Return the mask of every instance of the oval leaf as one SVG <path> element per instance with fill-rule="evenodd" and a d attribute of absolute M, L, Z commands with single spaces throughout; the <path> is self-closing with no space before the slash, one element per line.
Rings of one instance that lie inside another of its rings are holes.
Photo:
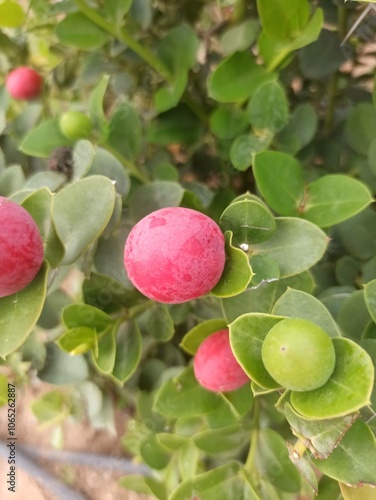
<path fill-rule="evenodd" d="M 180 345 L 187 353 L 194 355 L 196 352 L 199 346 L 207 337 L 213 333 L 223 329 L 227 327 L 226 319 L 219 318 L 221 319 L 211 319 L 203 321 L 198 324 L 187 333 L 183 338 Z"/>
<path fill-rule="evenodd" d="M 292 392 L 291 397 L 291 402 L 296 411 L 306 417 L 314 419 L 326 419 L 344 416 L 354 412 L 366 405 L 370 404 L 370 399 L 373 388 L 374 378 L 374 367 L 371 359 L 367 352 L 354 342 L 349 339 L 343 338 L 335 338 L 332 340 L 336 354 L 336 363 L 334 371 L 327 383 L 317 389 L 306 392 Z"/>
<path fill-rule="evenodd" d="M 87 18 L 84 14 L 79 12 L 75 13 L 69 14 L 56 26 L 56 34 L 62 44 L 79 48 L 79 49 L 86 50 L 98 49 L 106 43 L 108 39 L 108 34 Z"/>

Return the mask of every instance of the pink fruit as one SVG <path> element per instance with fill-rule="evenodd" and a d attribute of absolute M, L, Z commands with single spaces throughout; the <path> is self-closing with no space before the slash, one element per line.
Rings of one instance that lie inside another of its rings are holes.
<path fill-rule="evenodd" d="M 0 298 L 16 293 L 26 287 L 34 278 L 42 265 L 44 256 L 43 242 L 37 226 L 35 222 L 28 212 L 22 207 L 14 202 L 4 197 L 0 197 Z"/>
<path fill-rule="evenodd" d="M 39 96 L 41 93 L 43 81 L 41 76 L 32 68 L 22 66 L 15 69 L 8 74 L 5 85 L 10 95 L 14 98 L 20 100 L 31 100 Z"/>
<path fill-rule="evenodd" d="M 158 210 L 148 215 L 136 224 L 128 236 L 124 251 L 124 264 L 130 280 L 138 290 L 151 299 L 165 303 L 180 303 L 197 298 L 209 292 L 219 280 L 223 271 L 225 262 L 225 252 L 224 237 L 218 225 L 210 218 L 194 210 L 178 207 L 171 207 Z"/>
<path fill-rule="evenodd" d="M 223 392 L 232 391 L 238 389 L 251 380 L 247 375 L 236 359 L 231 349 L 229 338 L 229 329 L 224 329 L 212 334 L 201 343 L 194 357 L 194 372 L 197 380 L 201 386 L 211 391 L 218 392 Z"/>

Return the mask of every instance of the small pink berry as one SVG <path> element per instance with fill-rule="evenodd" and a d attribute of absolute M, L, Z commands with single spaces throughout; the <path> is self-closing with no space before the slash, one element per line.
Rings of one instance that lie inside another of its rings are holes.
<path fill-rule="evenodd" d="M 41 76 L 33 69 L 29 67 L 22 66 L 15 69 L 8 74 L 5 85 L 9 93 L 14 99 L 23 100 L 31 100 L 38 97 L 41 94 L 43 81 Z"/>

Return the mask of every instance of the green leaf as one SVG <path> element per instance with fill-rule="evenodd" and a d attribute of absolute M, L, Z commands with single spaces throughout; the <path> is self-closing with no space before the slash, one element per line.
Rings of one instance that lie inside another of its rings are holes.
<path fill-rule="evenodd" d="M 225 56 L 230 55 L 237 51 L 242 51 L 247 49 L 255 42 L 259 32 L 259 23 L 254 19 L 247 19 L 247 20 L 235 26 L 231 27 L 224 32 L 220 39 L 220 45 L 222 52 Z"/>
<path fill-rule="evenodd" d="M 89 104 L 90 118 L 94 129 L 99 132 L 99 141 L 104 142 L 107 138 L 109 131 L 109 125 L 103 109 L 103 104 L 104 98 L 108 84 L 109 80 L 109 75 L 103 75 L 101 79 L 97 85 L 91 93 L 89 100 Z"/>
<path fill-rule="evenodd" d="M 286 445 L 288 450 L 289 458 L 295 466 L 303 478 L 307 480 L 309 484 L 317 496 L 318 490 L 318 482 L 317 477 L 313 468 L 311 464 L 308 460 L 304 455 L 300 456 L 300 454 L 295 451 L 293 445 L 287 441 Z"/>
<path fill-rule="evenodd" d="M 321 227 L 327 227 L 344 221 L 357 214 L 369 205 L 372 201 L 372 195 L 368 187 L 364 184 L 357 180 L 345 175 L 326 175 L 311 183 L 308 187 L 303 209 L 303 217 L 308 220 Z"/>
<path fill-rule="evenodd" d="M 21 205 L 30 213 L 37 224 L 42 238 L 45 243 L 45 258 L 52 267 L 57 267 L 63 258 L 64 254 L 64 247 L 57 234 L 55 225 L 52 216 L 54 197 L 48 188 L 40 188 L 24 199 Z"/>
<path fill-rule="evenodd" d="M 54 149 L 70 144 L 70 140 L 65 137 L 60 130 L 59 124 L 57 119 L 51 119 L 43 122 L 29 132 L 20 144 L 20 151 L 28 155 L 46 158 L 50 156 Z"/>
<path fill-rule="evenodd" d="M 180 448 L 178 452 L 178 464 L 181 480 L 188 479 L 192 477 L 196 474 L 200 464 L 202 455 L 200 451 L 193 442 L 189 440 L 184 443 Z"/>
<path fill-rule="evenodd" d="M 287 153 L 294 154 L 299 151 L 304 147 L 308 145 L 315 136 L 318 124 L 318 117 L 314 107 L 309 103 L 303 103 L 305 104 L 298 105 L 291 114 L 289 122 L 285 128 L 276 136 L 275 140 L 278 145 L 278 149 Z"/>
<path fill-rule="evenodd" d="M 274 218 L 265 205 L 257 201 L 244 199 L 240 201 L 236 201 L 228 206 L 222 214 L 220 218 L 220 226 L 223 232 L 232 231 L 233 235 L 233 244 L 240 247 L 242 244 L 251 245 L 255 243 L 261 243 L 271 238 L 275 231 L 276 225 Z"/>
<path fill-rule="evenodd" d="M 250 259 L 250 264 L 254 273 L 250 286 L 254 287 L 258 285 L 278 280 L 280 277 L 280 273 L 278 264 L 272 259 L 267 256 L 261 255 L 251 255 L 249 261 Z"/>
<path fill-rule="evenodd" d="M 196 63 L 197 53 L 199 45 L 199 40 L 195 33 L 189 25 L 182 25 L 174 28 L 166 35 L 160 43 L 158 50 L 158 58 L 162 61 L 172 74 L 177 75 L 188 70 Z"/>
<path fill-rule="evenodd" d="M 233 107 L 218 106 L 211 115 L 209 121 L 210 127 L 214 135 L 221 139 L 228 140 L 234 138 L 248 127 L 248 122 L 246 113 L 243 110 Z"/>
<path fill-rule="evenodd" d="M 138 493 L 144 493 L 148 495 L 153 495 L 159 500 L 167 500 L 167 493 L 165 487 L 161 482 L 156 479 L 152 477 L 133 474 L 129 474 L 119 479 L 118 483 L 127 490 L 134 491 Z"/>
<path fill-rule="evenodd" d="M 40 423 L 46 423 L 55 424 L 63 420 L 67 417 L 67 396 L 59 390 L 56 390 L 48 392 L 38 399 L 34 400 L 31 404 L 31 410 Z"/>
<path fill-rule="evenodd" d="M 243 428 L 242 424 L 238 423 L 233 425 L 213 430 L 207 430 L 197 433 L 193 437 L 193 441 L 198 448 L 207 454 L 216 456 L 218 454 L 225 452 L 239 450 L 245 446 L 249 438 L 249 432 Z"/>
<path fill-rule="evenodd" d="M 322 472 L 332 478 L 353 486 L 359 486 L 366 484 L 376 485 L 376 470 L 374 466 L 376 459 L 376 442 L 375 437 L 367 425 L 362 420 L 357 420 L 347 432 L 331 455 L 325 460 L 312 459 L 315 466 Z"/>
<path fill-rule="evenodd" d="M 314 419 L 323 419 L 334 418 L 344 416 L 354 412 L 366 405 L 370 403 L 370 397 L 372 392 L 374 379 L 374 368 L 371 359 L 365 350 L 349 339 L 343 338 L 334 338 L 332 339 L 336 355 L 336 363 L 334 371 L 330 378 L 322 387 L 306 392 L 292 392 L 291 397 L 291 403 L 295 410 L 306 417 Z"/>
<path fill-rule="evenodd" d="M 223 329 L 227 327 L 226 320 L 220 318 L 218 319 L 210 319 L 199 323 L 185 334 L 180 344 L 180 345 L 188 354 L 194 355 L 196 352 L 199 346 L 207 337 L 213 333 Z"/>
<path fill-rule="evenodd" d="M 95 153 L 90 170 L 89 169 L 88 175 L 102 175 L 108 177 L 115 185 L 116 191 L 121 195 L 122 199 L 126 198 L 130 189 L 130 179 L 128 174 L 121 163 L 109 152 L 101 148 L 98 148 Z"/>
<path fill-rule="evenodd" d="M 345 130 L 346 140 L 353 150 L 360 154 L 367 155 L 369 148 L 374 137 L 373 131 L 376 127 L 376 109 L 372 104 L 366 103 L 361 103 L 352 108 L 346 121 Z"/>
<path fill-rule="evenodd" d="M 372 485 L 363 484 L 360 486 L 355 487 L 346 485 L 345 483 L 339 483 L 341 492 L 344 500 L 376 500 L 376 492 L 374 486 Z M 373 2 L 375 0 L 369 0 Z M 363 1 L 359 0 L 357 1 Z"/>
<path fill-rule="evenodd" d="M 299 492 L 301 487 L 301 479 L 298 471 L 288 458 L 288 451 L 286 447 L 285 441 L 280 434 L 273 430 L 268 428 L 264 428 L 257 433 L 257 449 L 255 458 L 255 462 L 262 475 L 280 490 L 292 493 Z"/>
<path fill-rule="evenodd" d="M 310 6 L 307 0 L 257 0 L 258 11 L 262 26 L 264 30 L 269 36 L 278 40 L 287 41 L 295 39 L 304 29 L 307 25 L 309 18 L 310 10 Z"/>
<path fill-rule="evenodd" d="M 5 1 L 0 4 L 0 28 L 16 28 L 20 27 L 24 24 L 25 20 L 25 14 L 20 4 L 13 1 Z"/>
<path fill-rule="evenodd" d="M 311 267 L 319 261 L 324 254 L 329 240 L 324 232 L 310 222 L 295 218 L 282 217 L 276 219 L 276 231 L 271 239 L 263 243 L 252 246 L 252 251 L 256 254 L 267 255 L 278 263 L 282 277 L 290 276 L 301 273 Z"/>
<path fill-rule="evenodd" d="M 114 324 L 115 320 L 107 314 L 99 309 L 90 305 L 84 304 L 71 304 L 64 309 L 62 315 L 62 320 L 65 326 L 69 329 L 80 327 L 87 327 L 96 331 L 99 332 L 103 331 Z"/>
<path fill-rule="evenodd" d="M 347 253 L 357 259 L 364 261 L 370 260 L 376 253 L 376 214 L 374 210 L 370 208 L 366 208 L 363 212 L 340 224 L 335 228 L 338 233 L 338 239 Z"/>
<path fill-rule="evenodd" d="M 253 163 L 256 155 L 268 149 L 271 143 L 273 136 L 268 131 L 260 135 L 257 135 L 253 132 L 239 136 L 232 142 L 230 150 L 230 158 L 233 165 L 237 170 L 244 171 Z"/>
<path fill-rule="evenodd" d="M 113 328 L 105 332 L 106 333 L 98 340 L 98 348 L 97 352 L 93 351 L 93 360 L 95 365 L 100 372 L 107 374 L 111 373 L 114 367 L 116 354 L 116 328 Z"/>
<path fill-rule="evenodd" d="M 228 58 L 222 61 L 211 75 L 208 85 L 208 89 L 209 97 L 221 103 L 241 102 L 247 99 L 253 92 L 256 87 L 265 80 L 268 81 L 270 78 L 262 67 L 257 64 L 249 52 L 236 52 Z M 241 72 L 238 68 L 242 68 Z"/>
<path fill-rule="evenodd" d="M 107 0 L 104 5 L 106 17 L 107 17 L 116 25 L 120 25 L 124 17 L 128 12 L 132 5 L 133 0 Z"/>
<path fill-rule="evenodd" d="M 314 288 L 314 284 L 312 276 L 309 272 L 304 272 L 291 277 L 279 279 L 273 278 L 268 282 L 262 282 L 256 286 L 252 286 L 242 293 L 234 297 L 222 300 L 222 307 L 228 322 L 234 321 L 237 317 L 250 312 L 255 312 L 270 313 L 277 299 L 290 287 L 305 291 L 312 294 Z M 259 258 L 264 256 L 255 256 Z"/>
<path fill-rule="evenodd" d="M 155 108 L 157 112 L 163 112 L 168 110 L 176 106 L 179 102 L 184 92 L 187 85 L 188 79 L 188 73 L 184 72 L 181 72 L 172 83 L 167 83 L 167 85 L 159 89 L 156 93 L 154 97 L 154 102 Z"/>
<path fill-rule="evenodd" d="M 85 327 L 76 327 L 65 332 L 63 336 L 59 339 L 57 343 L 61 349 L 68 353 L 72 355 L 82 354 L 96 347 L 97 349 L 97 335 L 95 330 L 91 328 Z"/>
<path fill-rule="evenodd" d="M 42 311 L 46 296 L 48 266 L 44 264 L 32 282 L 21 291 L 6 297 L 0 298 L 0 356 L 4 358 L 17 349 L 24 343 L 34 327 Z"/>
<path fill-rule="evenodd" d="M 234 321 L 229 325 L 231 346 L 237 360 L 249 377 L 261 387 L 269 389 L 275 389 L 279 387 L 278 383 L 270 376 L 263 363 L 261 355 L 262 344 L 266 336 L 273 326 L 283 319 L 283 317 L 274 316 L 266 314 L 254 313 L 249 313 L 241 316 Z"/>
<path fill-rule="evenodd" d="M 82 13 L 77 12 L 75 13 L 70 13 L 56 26 L 56 34 L 59 40 L 63 45 L 72 46 L 82 50 L 86 50 L 88 51 L 97 49 L 103 46 L 108 40 L 108 34 L 91 21 Z"/>
<path fill-rule="evenodd" d="M 25 175 L 20 165 L 15 165 L 11 166 L 7 166 L 4 170 L 0 172 L 0 196 L 10 197 L 15 192 L 22 190 L 25 184 Z"/>
<path fill-rule="evenodd" d="M 364 285 L 364 297 L 366 305 L 370 315 L 371 315 L 373 321 L 376 323 L 376 279 L 375 279 Z"/>
<path fill-rule="evenodd" d="M 255 130 L 269 129 L 272 133 L 277 133 L 287 125 L 289 116 L 288 105 L 285 93 L 281 85 L 275 81 L 271 81 L 259 86 L 252 96 L 248 104 L 247 111 L 249 122 Z"/>
<path fill-rule="evenodd" d="M 317 420 L 307 419 L 296 413 L 289 403 L 286 403 L 284 407 L 284 413 L 294 435 L 301 439 L 307 446 L 315 458 L 324 459 L 328 457 L 336 447 L 346 432 L 354 422 L 358 415 L 351 415 L 343 417 L 323 420 Z"/>
<path fill-rule="evenodd" d="M 211 500 L 223 498 L 230 499 L 235 499 L 259 500 L 259 499 L 249 482 L 241 466 L 238 462 L 230 462 L 225 465 L 217 467 L 211 470 L 187 479 L 181 482 L 178 487 L 174 490 L 168 500 L 189 500 L 197 496 L 202 500 Z"/>
<path fill-rule="evenodd" d="M 297 215 L 301 203 L 304 195 L 304 181 L 301 167 L 297 160 L 287 154 L 278 152 L 269 151 L 258 154 L 255 159 L 253 169 L 258 188 L 270 207 L 274 210 L 282 215 L 289 216 Z"/>
<path fill-rule="evenodd" d="M 179 206 L 182 200 L 184 194 L 184 190 L 179 183 L 168 181 L 157 181 L 140 187 L 134 194 L 131 201 L 130 208 L 132 216 L 137 222 L 150 213 L 159 209 L 174 206 Z"/>
<path fill-rule="evenodd" d="M 327 309 L 320 301 L 311 295 L 305 292 L 288 288 L 286 292 L 277 300 L 272 311 L 273 315 L 306 319 L 318 325 L 332 337 L 336 337 L 341 335 L 340 330 Z"/>
<path fill-rule="evenodd" d="M 38 376 L 41 380 L 54 385 L 60 385 L 64 386 L 81 382 L 87 379 L 89 374 L 88 366 L 83 355 L 72 356 L 66 353 L 57 347 L 55 343 L 47 347 L 47 361 L 42 371 L 38 372 Z"/>
<path fill-rule="evenodd" d="M 154 403 L 154 410 L 162 415 L 173 418 L 200 416 L 211 411 L 219 405 L 221 401 L 220 396 L 206 390 L 198 384 L 194 374 L 193 369 L 189 367 L 175 377 L 168 380 L 163 384 L 157 392 Z"/>
<path fill-rule="evenodd" d="M 0 408 L 6 404 L 8 403 L 8 377 L 5 375 L 0 374 Z"/>
<path fill-rule="evenodd" d="M 233 296 L 238 294 L 245 290 L 252 278 L 253 274 L 247 255 L 244 251 L 232 245 L 232 232 L 228 230 L 225 234 L 225 242 L 226 258 L 224 270 L 219 281 L 211 291 L 214 296 L 223 298 Z"/>
<path fill-rule="evenodd" d="M 141 151 L 142 131 L 141 121 L 135 109 L 126 103 L 121 103 L 112 115 L 109 124 L 109 133 L 107 139 L 108 144 L 127 159 L 132 161 L 136 159 Z"/>
<path fill-rule="evenodd" d="M 56 195 L 53 210 L 53 217 L 58 235 L 63 243 L 65 248 L 65 255 L 63 261 L 63 265 L 67 265 L 76 261 L 99 236 L 105 228 L 111 217 L 114 208 L 115 200 L 115 189 L 113 184 L 108 178 L 101 176 L 91 176 L 67 186 Z"/>
<path fill-rule="evenodd" d="M 355 340 L 360 340 L 362 334 L 368 323 L 371 319 L 371 317 L 365 301 L 365 290 L 357 290 L 343 300 L 339 309 L 337 317 L 337 322 L 347 337 L 349 337 Z"/>
<path fill-rule="evenodd" d="M 93 146 L 91 142 L 85 139 L 77 142 L 75 145 L 73 153 L 73 163 L 74 167 L 72 180 L 75 181 L 85 177 L 87 173 L 90 169 L 93 163 L 95 155 L 95 151 Z"/>
<path fill-rule="evenodd" d="M 144 462 L 147 465 L 153 469 L 158 470 L 164 469 L 170 461 L 171 456 L 159 442 L 155 434 L 150 434 L 143 439 L 140 444 L 140 454 Z"/>
<path fill-rule="evenodd" d="M 170 315 L 168 308 L 165 304 L 155 304 L 148 314 L 146 325 L 147 330 L 150 335 L 157 340 L 164 342 L 171 340 L 173 336 L 175 331 L 173 321 Z"/>
<path fill-rule="evenodd" d="M 133 374 L 137 368 L 141 358 L 142 350 L 142 340 L 141 333 L 136 322 L 132 320 L 121 324 L 116 337 L 116 354 L 114 366 L 111 374 L 114 379 L 122 384 L 124 384 Z"/>

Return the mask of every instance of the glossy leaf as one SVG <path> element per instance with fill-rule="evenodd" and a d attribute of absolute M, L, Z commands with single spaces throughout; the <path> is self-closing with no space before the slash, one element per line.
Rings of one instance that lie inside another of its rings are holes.
<path fill-rule="evenodd" d="M 340 417 L 350 414 L 370 403 L 370 397 L 372 392 L 374 379 L 374 369 L 371 358 L 363 349 L 354 342 L 349 339 L 341 338 L 332 339 L 336 355 L 336 363 L 334 371 L 328 381 L 321 388 L 306 392 L 292 392 L 291 397 L 291 402 L 296 411 L 309 418 L 316 419 L 324 419 Z"/>
<path fill-rule="evenodd" d="M 252 96 L 248 104 L 247 111 L 249 122 L 255 130 L 260 130 L 267 129 L 274 133 L 277 133 L 287 125 L 289 113 L 288 108 L 288 103 L 283 89 L 279 83 L 274 81 L 265 83 L 258 87 Z"/>
<path fill-rule="evenodd" d="M 106 313 L 90 305 L 84 304 L 71 304 L 63 310 L 62 316 L 62 320 L 66 327 L 69 329 L 80 327 L 87 327 L 95 330 L 99 332 L 106 330 L 110 326 L 114 324 L 114 320 Z"/>
<path fill-rule="evenodd" d="M 86 327 L 79 327 L 68 330 L 59 340 L 58 344 L 61 349 L 68 353 L 72 355 L 82 354 L 97 346 L 97 337 L 96 332 L 94 329 Z"/>
<path fill-rule="evenodd" d="M 308 23 L 310 10 L 309 3 L 305 0 L 289 0 L 285 1 L 281 0 L 258 0 L 257 5 L 262 26 L 266 33 L 273 38 L 284 41 L 289 41 L 295 38 L 301 33 Z"/>
<path fill-rule="evenodd" d="M 234 321 L 229 325 L 230 335 L 230 341 L 233 352 L 237 360 L 249 377 L 261 387 L 273 389 L 280 387 L 278 383 L 269 375 L 262 361 L 261 352 L 263 341 L 271 328 L 284 318 L 282 317 L 258 313 L 249 313 L 241 316 Z"/>
<path fill-rule="evenodd" d="M 213 333 L 223 329 L 227 327 L 226 320 L 221 318 L 217 319 L 210 319 L 199 323 L 193 328 L 186 333 L 181 342 L 180 345 L 187 353 L 194 355 L 196 352 L 199 346 L 207 337 Z"/>
<path fill-rule="evenodd" d="M 223 298 L 236 295 L 244 291 L 250 281 L 251 281 L 253 274 L 248 258 L 244 251 L 237 248 L 232 245 L 232 232 L 228 230 L 225 234 L 225 240 L 226 258 L 224 270 L 219 281 L 211 291 L 214 296 Z"/>
<path fill-rule="evenodd" d="M 195 445 L 201 450 L 210 455 L 215 455 L 225 452 L 242 449 L 247 441 L 249 434 L 240 423 L 233 425 L 218 429 L 204 431 L 196 434 L 193 438 Z"/>
<path fill-rule="evenodd" d="M 243 244 L 250 245 L 254 243 L 261 243 L 271 238 L 275 230 L 276 225 L 274 218 L 266 206 L 253 200 L 242 200 L 229 205 L 222 214 L 220 218 L 220 226 L 223 232 L 232 231 L 233 235 L 233 244 L 239 246 Z"/>
<path fill-rule="evenodd" d="M 306 198 L 304 203 L 303 214 L 304 218 L 312 222 L 320 227 L 327 227 L 341 222 L 355 215 L 369 205 L 372 201 L 372 196 L 368 187 L 362 183 L 348 176 L 342 175 L 326 175 L 313 182 L 308 186 Z"/>
<path fill-rule="evenodd" d="M 142 350 L 142 340 L 141 333 L 135 321 L 129 321 L 121 325 L 116 336 L 116 355 L 113 369 L 111 373 L 113 378 L 119 383 L 124 384 L 133 374 L 137 368 L 141 358 Z"/>
<path fill-rule="evenodd" d="M 107 374 L 111 373 L 114 367 L 116 354 L 116 329 L 114 328 L 105 332 L 103 336 L 98 340 L 98 347 L 97 352 L 93 351 L 93 360 L 95 365 L 100 372 Z"/>
<path fill-rule="evenodd" d="M 353 486 L 360 486 L 365 483 L 366 484 L 376 485 L 376 471 L 374 465 L 376 458 L 376 441 L 372 432 L 366 424 L 362 420 L 357 420 L 343 437 L 334 451 L 326 460 L 313 459 L 313 462 L 320 471 L 332 478 Z"/>
<path fill-rule="evenodd" d="M 56 227 L 57 232 L 65 247 L 65 253 L 63 264 L 67 265 L 77 260 L 100 235 L 106 226 L 113 212 L 115 200 L 115 189 L 112 183 L 108 178 L 101 176 L 91 176 L 69 185 L 57 194 L 55 198 L 53 213 L 53 217 Z"/>
<path fill-rule="evenodd" d="M 259 431 L 257 437 L 257 448 L 255 461 L 263 476 L 267 477 L 269 481 L 283 491 L 294 493 L 300 491 L 300 474 L 288 458 L 288 453 L 284 439 L 276 431 L 266 428 Z"/>
<path fill-rule="evenodd" d="M 276 230 L 272 238 L 265 242 L 257 245 L 252 245 L 252 251 L 257 254 L 267 255 L 278 263 L 282 277 L 290 276 L 301 273 L 310 268 L 322 258 L 328 244 L 328 239 L 324 232 L 310 222 L 295 218 L 282 217 L 276 219 Z"/>
<path fill-rule="evenodd" d="M 304 194 L 304 182 L 301 167 L 297 161 L 292 157 L 283 153 L 269 151 L 257 155 L 254 162 L 253 169 L 258 188 L 270 207 L 280 214 L 287 216 L 297 215 L 299 207 L 302 201 Z"/>
<path fill-rule="evenodd" d="M 354 422 L 358 415 L 350 415 L 343 417 L 321 420 L 313 420 L 305 418 L 295 412 L 291 405 L 287 403 L 284 407 L 284 411 L 286 418 L 290 425 L 293 433 L 305 443 L 315 458 L 323 459 L 328 457 L 336 447 L 342 438 Z"/>
<path fill-rule="evenodd" d="M 332 337 L 336 337 L 341 335 L 340 329 L 333 319 L 331 315 L 324 305 L 317 299 L 308 293 L 290 288 L 277 300 L 274 306 L 272 312 L 274 315 L 295 318 L 300 318 L 308 320 L 318 325 Z"/>
<path fill-rule="evenodd" d="M 20 148 L 22 152 L 31 156 L 35 156 L 45 158 L 49 157 L 53 150 L 59 147 L 71 144 L 70 140 L 65 137 L 60 130 L 58 120 L 50 119 L 45 121 L 44 121 L 28 133 L 21 143 Z"/>
<path fill-rule="evenodd" d="M 167 465 L 171 457 L 162 446 L 158 441 L 156 434 L 150 434 L 143 439 L 140 444 L 140 453 L 143 460 L 148 466 L 152 468 L 157 470 L 164 469 Z"/>
<path fill-rule="evenodd" d="M 4 358 L 21 346 L 26 340 L 36 323 L 42 311 L 46 296 L 48 266 L 44 264 L 32 282 L 21 291 L 6 297 L 0 298 L 0 356 Z"/>
<path fill-rule="evenodd" d="M 266 78 L 266 73 L 264 69 L 255 62 L 249 52 L 237 52 L 221 62 L 212 74 L 209 80 L 208 87 L 208 92 L 210 97 L 215 100 L 222 103 L 241 102 L 248 98 L 256 87 Z M 239 67 L 243 69 L 239 73 Z"/>
<path fill-rule="evenodd" d="M 161 386 L 156 395 L 154 405 L 154 410 L 161 414 L 172 418 L 197 416 L 207 413 L 217 407 L 220 403 L 220 397 L 216 394 L 208 391 L 201 387 L 196 380 L 192 368 L 187 368 L 175 377 L 170 379 Z"/>

